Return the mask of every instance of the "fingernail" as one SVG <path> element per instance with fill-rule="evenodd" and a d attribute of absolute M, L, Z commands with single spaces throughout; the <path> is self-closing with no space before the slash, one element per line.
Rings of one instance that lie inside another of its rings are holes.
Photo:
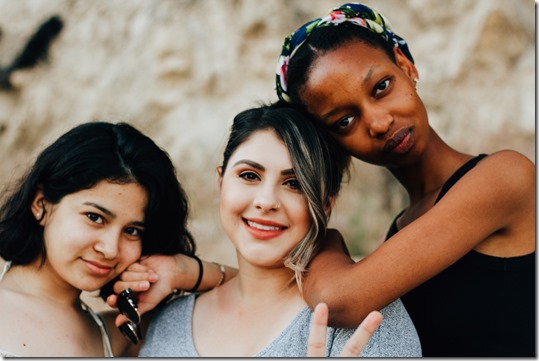
<path fill-rule="evenodd" d="M 138 285 L 138 287 L 142 290 L 144 290 L 149 289 L 150 285 L 151 284 L 147 281 L 141 281 Z"/>
<path fill-rule="evenodd" d="M 158 281 L 159 277 L 158 274 L 154 273 L 152 273 L 149 275 L 149 279 L 151 282 L 155 282 Z"/>

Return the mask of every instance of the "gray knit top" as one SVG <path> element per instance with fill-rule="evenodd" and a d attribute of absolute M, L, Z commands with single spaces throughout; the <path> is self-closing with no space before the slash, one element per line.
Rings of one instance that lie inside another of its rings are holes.
<path fill-rule="evenodd" d="M 174 300 L 161 309 L 151 322 L 139 355 L 141 357 L 199 357 L 192 338 L 192 318 L 196 295 L 190 295 Z M 421 357 L 421 349 L 418 335 L 412 322 L 400 299 L 398 299 L 380 311 L 384 317 L 381 324 L 375 332 L 361 354 L 364 357 Z M 257 353 L 255 357 L 307 357 L 307 344 L 313 313 L 310 308 L 305 307 L 281 333 L 278 337 Z M 326 356 L 338 356 L 344 345 L 355 329 L 337 328 L 328 328 Z"/>

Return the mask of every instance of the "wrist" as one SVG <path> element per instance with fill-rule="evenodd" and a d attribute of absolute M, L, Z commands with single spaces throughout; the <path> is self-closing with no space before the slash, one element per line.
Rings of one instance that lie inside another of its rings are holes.
<path fill-rule="evenodd" d="M 174 257 L 175 264 L 173 276 L 171 280 L 171 289 L 175 289 L 186 290 L 193 288 L 197 280 L 199 272 L 199 268 L 198 263 L 193 257 L 183 254 L 175 254 Z"/>
<path fill-rule="evenodd" d="M 202 261 L 197 256 L 193 255 L 194 256 L 190 256 L 197 262 L 198 268 L 198 275 L 195 283 L 194 286 L 187 290 L 185 291 L 192 293 L 199 291 L 199 287 L 203 278 L 204 272 L 204 266 Z"/>

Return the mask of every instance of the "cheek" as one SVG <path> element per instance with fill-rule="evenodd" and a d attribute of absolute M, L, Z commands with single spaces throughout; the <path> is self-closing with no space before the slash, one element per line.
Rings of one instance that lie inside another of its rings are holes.
<path fill-rule="evenodd" d="M 250 203 L 250 198 L 249 194 L 245 188 L 236 187 L 228 182 L 224 182 L 221 189 L 219 205 L 220 207 L 221 217 L 226 217 L 234 215 L 243 212 Z"/>
<path fill-rule="evenodd" d="M 122 245 L 120 250 L 123 262 L 128 265 L 136 261 L 141 257 L 142 249 L 142 242 L 130 240 L 131 241 L 124 241 Z"/>
<path fill-rule="evenodd" d="M 48 250 L 56 248 L 65 250 L 66 251 L 84 247 L 88 243 L 89 236 L 82 232 L 76 220 L 67 218 L 55 217 L 55 215 L 47 220 L 43 233 L 43 241 L 45 245 L 45 249 Z"/>
<path fill-rule="evenodd" d="M 369 152 L 368 144 L 369 144 L 368 140 L 362 139 L 358 129 L 357 128 L 354 132 L 343 138 L 336 138 L 337 142 L 350 154 L 356 157 L 356 158 L 360 158 Z"/>
<path fill-rule="evenodd" d="M 299 233 L 302 233 L 302 237 L 306 234 L 312 222 L 307 200 L 303 197 L 299 197 L 288 202 L 288 213 L 291 218 L 299 231 Z"/>

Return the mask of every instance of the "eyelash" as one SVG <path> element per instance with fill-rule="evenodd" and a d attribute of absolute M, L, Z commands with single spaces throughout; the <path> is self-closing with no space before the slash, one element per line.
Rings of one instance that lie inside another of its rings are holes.
<path fill-rule="evenodd" d="M 301 191 L 302 189 L 300 184 L 298 180 L 296 179 L 291 179 L 289 180 L 288 180 L 284 183 L 286 184 L 292 189 L 296 191 Z M 293 185 L 291 184 L 294 183 Z"/>
<path fill-rule="evenodd" d="M 249 182 L 251 182 L 260 178 L 255 172 L 249 171 L 244 171 L 239 174 L 239 177 Z"/>
<path fill-rule="evenodd" d="M 104 222 L 103 217 L 95 213 L 89 212 L 87 213 L 86 214 L 87 217 L 91 222 L 99 224 L 103 224 Z M 100 222 L 96 219 L 94 219 L 94 217 L 99 219 L 102 221 Z"/>
<path fill-rule="evenodd" d="M 86 212 L 86 217 L 93 223 L 100 224 L 104 224 L 104 218 L 100 215 L 92 212 L 88 212 L 87 214 Z M 140 229 L 135 227 L 127 227 L 125 230 L 128 235 L 132 237 L 142 238 L 143 230 Z"/>
<path fill-rule="evenodd" d="M 381 81 L 382 82 L 377 83 L 373 91 L 375 97 L 380 95 L 376 93 L 379 91 L 384 92 L 388 89 L 391 84 L 391 81 L 393 81 L 389 78 L 387 78 Z M 387 84 L 384 89 L 380 89 L 380 88 L 383 84 Z"/>
<path fill-rule="evenodd" d="M 260 180 L 260 179 L 259 175 L 254 172 L 250 171 L 240 172 L 239 177 L 247 181 L 248 182 L 252 182 L 256 180 Z M 288 187 L 292 189 L 292 190 L 301 191 L 301 185 L 300 185 L 298 180 L 294 178 L 295 179 L 289 179 L 284 182 Z"/>
<path fill-rule="evenodd" d="M 126 234 L 127 232 L 130 236 L 140 238 L 142 237 L 143 231 L 137 228 L 133 227 L 130 227 L 126 228 Z M 133 232 L 131 231 L 135 231 L 136 233 L 137 234 L 132 234 Z"/>
<path fill-rule="evenodd" d="M 349 127 L 358 115 L 354 114 L 355 115 L 348 115 L 340 119 L 336 122 L 332 128 L 336 132 L 341 133 L 349 128 Z M 388 89 L 391 84 L 392 80 L 391 78 L 387 78 L 377 83 L 373 91 L 373 96 L 377 97 L 381 95 L 376 93 L 379 91 L 383 93 Z M 386 84 L 384 89 L 380 89 L 383 84 Z M 350 121 L 345 125 L 342 123 L 348 120 Z"/>

